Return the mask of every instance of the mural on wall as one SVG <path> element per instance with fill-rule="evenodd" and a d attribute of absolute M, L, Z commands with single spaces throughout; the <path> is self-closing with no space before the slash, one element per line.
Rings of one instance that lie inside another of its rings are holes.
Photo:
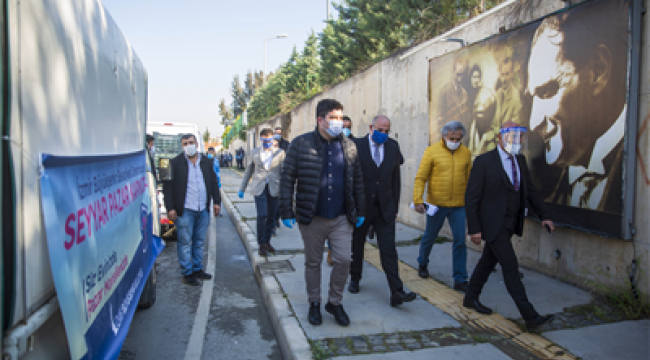
<path fill-rule="evenodd" d="M 623 145 L 627 119 L 628 41 L 628 0 L 599 0 L 590 2 L 534 22 L 512 31 L 431 60 L 429 66 L 430 143 L 437 141 L 440 127 L 450 120 L 462 121 L 468 131 L 463 140 L 473 157 L 496 148 L 498 129 L 504 122 L 513 121 L 528 128 L 526 152 L 534 182 L 550 208 L 553 220 L 566 226 L 620 238 L 623 209 Z"/>

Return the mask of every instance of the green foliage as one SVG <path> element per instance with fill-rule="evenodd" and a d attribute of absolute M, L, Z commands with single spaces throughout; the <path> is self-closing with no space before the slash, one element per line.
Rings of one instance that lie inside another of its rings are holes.
<path fill-rule="evenodd" d="M 267 75 L 261 73 L 247 74 L 243 90 L 239 84 L 239 77 L 234 78 L 231 91 L 233 97 L 232 108 L 234 119 L 247 108 L 249 124 L 254 125 L 282 113 L 287 112 L 300 103 L 312 97 L 327 87 L 342 81 L 386 58 L 396 51 L 439 35 L 472 17 L 497 5 L 505 0 L 344 0 L 339 4 L 332 5 L 338 10 L 338 18 L 326 20 L 327 25 L 319 35 L 312 33 L 300 53 L 295 47 L 288 60 L 273 73 Z"/>
<path fill-rule="evenodd" d="M 209 143 L 210 141 L 210 133 L 207 127 L 206 128 L 206 129 L 204 133 L 203 134 L 203 139 L 205 143 Z"/>

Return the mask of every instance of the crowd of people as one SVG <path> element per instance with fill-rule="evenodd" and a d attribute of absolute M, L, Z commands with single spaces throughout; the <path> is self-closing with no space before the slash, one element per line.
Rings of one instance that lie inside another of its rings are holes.
<path fill-rule="evenodd" d="M 281 221 L 289 230 L 297 225 L 304 243 L 306 289 L 310 305 L 308 319 L 312 325 L 322 325 L 321 304 L 321 267 L 326 243 L 328 247 L 328 262 L 332 266 L 325 309 L 340 326 L 347 326 L 351 321 L 342 304 L 346 285 L 351 294 L 360 293 L 365 241 L 370 232 L 376 236 L 383 270 L 388 282 L 390 306 L 395 307 L 416 299 L 416 294 L 406 290 L 400 277 L 395 240 L 397 215 L 402 188 L 401 169 L 404 159 L 397 141 L 390 138 L 391 119 L 381 114 L 374 117 L 365 137 L 352 136 L 352 120 L 343 114 L 343 105 L 336 100 L 324 98 L 316 107 L 316 125 L 315 130 L 298 136 L 290 142 L 282 137 L 282 128 L 260 130 L 260 146 L 251 150 L 237 196 L 243 199 L 246 189 L 254 197 L 257 214 L 257 237 L 260 257 L 276 253 L 271 241 Z M 424 278 L 429 277 L 427 266 L 432 248 L 446 218 L 454 235 L 452 249 L 454 289 L 465 293 L 463 305 L 486 315 L 493 311 L 479 301 L 482 288 L 496 265 L 501 265 L 507 290 L 517 305 L 528 328 L 533 329 L 551 320 L 553 315 L 540 316 L 529 301 L 519 273 L 517 259 L 510 240 L 513 234 L 522 235 L 526 203 L 538 215 L 549 232 L 555 231 L 553 222 L 548 219 L 544 203 L 531 181 L 525 158 L 520 152 L 526 129 L 513 122 L 505 122 L 500 128 L 498 147 L 472 160 L 471 151 L 461 143 L 467 132 L 461 121 L 450 121 L 443 126 L 441 139 L 425 149 L 413 186 L 412 209 L 426 215 L 426 228 L 420 244 L 418 274 Z M 183 135 L 182 140 L 183 152 L 172 160 L 173 180 L 163 182 L 164 199 L 169 218 L 178 228 L 178 254 L 183 282 L 195 286 L 212 275 L 202 271 L 203 246 L 211 208 L 216 217 L 220 212 L 220 166 L 231 166 L 228 151 L 217 155 L 211 147 L 205 157 L 196 150 L 196 140 L 193 135 Z M 474 244 L 485 242 L 480 260 L 470 277 L 467 270 L 466 228 Z M 236 153 L 238 167 L 243 166 L 244 152 L 242 147 Z"/>

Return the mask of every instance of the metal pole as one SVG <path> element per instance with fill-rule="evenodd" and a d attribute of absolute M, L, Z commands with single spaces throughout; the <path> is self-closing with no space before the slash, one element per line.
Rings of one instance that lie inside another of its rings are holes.
<path fill-rule="evenodd" d="M 266 39 L 262 42 L 264 43 L 263 50 L 264 48 L 263 59 L 264 63 L 263 64 L 263 78 L 267 77 L 266 76 L 266 41 L 269 39 Z"/>
<path fill-rule="evenodd" d="M 325 19 L 330 20 L 330 0 L 326 0 L 327 12 L 327 18 Z"/>

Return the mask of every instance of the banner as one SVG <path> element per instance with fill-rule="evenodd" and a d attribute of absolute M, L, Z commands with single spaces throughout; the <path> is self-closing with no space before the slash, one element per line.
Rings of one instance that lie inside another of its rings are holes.
<path fill-rule="evenodd" d="M 152 210 L 158 210 L 153 208 L 148 189 L 145 150 L 134 153 L 110 156 L 62 157 L 42 154 L 41 198 L 52 272 L 69 344 L 72 359 L 116 359 L 124 341 L 141 293 L 155 260 L 164 246 L 160 238 L 153 236 Z"/>
<path fill-rule="evenodd" d="M 498 143 L 498 131 L 502 123 L 512 121 L 528 128 L 526 154 L 534 184 L 545 200 L 552 218 L 556 223 L 569 227 L 614 237 L 621 237 L 623 206 L 623 158 L 624 136 L 627 119 L 628 44 L 629 4 L 624 0 L 600 0 L 589 2 L 520 27 L 516 29 L 431 60 L 429 66 L 430 144 L 441 140 L 433 137 L 446 122 L 453 120 L 461 121 L 467 129 L 463 142 L 471 151 L 473 157 L 494 149 Z"/>

